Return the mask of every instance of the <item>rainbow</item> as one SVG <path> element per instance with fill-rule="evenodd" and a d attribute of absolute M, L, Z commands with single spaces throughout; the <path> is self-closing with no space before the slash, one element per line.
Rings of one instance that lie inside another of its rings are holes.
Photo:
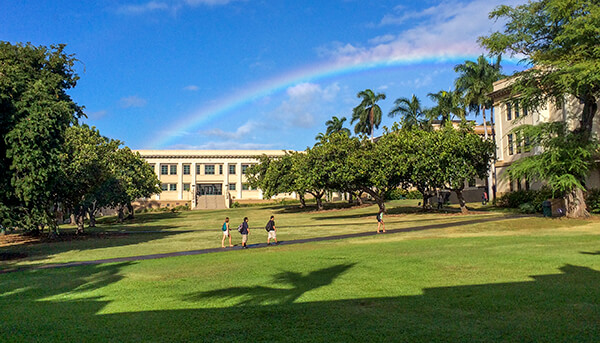
<path fill-rule="evenodd" d="M 370 70 L 381 69 L 428 63 L 434 64 L 454 62 L 462 63 L 467 59 L 476 59 L 478 55 L 467 55 L 446 57 L 437 55 L 438 56 L 426 56 L 358 63 L 354 62 L 337 63 L 322 63 L 305 67 L 253 84 L 234 94 L 221 98 L 209 105 L 184 117 L 176 122 L 161 135 L 150 143 L 151 147 L 157 149 L 166 147 L 172 144 L 174 140 L 181 136 L 183 132 L 188 132 L 208 123 L 222 116 L 235 109 L 262 98 L 284 90 L 291 86 L 305 82 L 321 80 L 336 76 L 358 73 Z"/>

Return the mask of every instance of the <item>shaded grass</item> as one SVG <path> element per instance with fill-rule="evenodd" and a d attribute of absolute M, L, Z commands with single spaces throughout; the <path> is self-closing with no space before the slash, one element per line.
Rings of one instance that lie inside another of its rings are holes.
<path fill-rule="evenodd" d="M 598 251 L 598 231 L 591 230 L 586 232 L 554 231 L 558 234 L 505 236 L 449 237 L 401 240 L 391 236 L 381 236 L 216 254 L 50 270 L 36 270 L 0 275 L 0 309 L 5 315 L 0 325 L 0 332 L 5 341 L 257 341 L 331 342 L 336 341 L 400 341 L 423 342 L 448 341 L 530 341 L 593 342 L 599 340 L 600 293 L 596 290 L 600 279 L 600 260 L 597 255 L 582 253 Z"/>

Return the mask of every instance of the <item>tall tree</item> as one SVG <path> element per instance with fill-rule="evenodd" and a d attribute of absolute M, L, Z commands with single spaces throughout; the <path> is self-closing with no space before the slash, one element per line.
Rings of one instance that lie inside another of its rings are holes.
<path fill-rule="evenodd" d="M 458 91 L 463 93 L 464 101 L 470 110 L 477 114 L 481 114 L 483 119 L 484 137 L 487 141 L 488 135 L 486 113 L 486 109 L 492 107 L 492 99 L 487 95 L 493 91 L 493 83 L 502 77 L 501 70 L 501 55 L 497 56 L 496 61 L 492 64 L 481 54 L 476 62 L 470 61 L 465 61 L 465 63 L 455 66 L 454 70 L 460 74 L 455 81 L 455 86 Z M 493 194 L 492 184 L 493 182 L 491 173 L 488 174 L 488 194 Z"/>
<path fill-rule="evenodd" d="M 349 136 L 352 134 L 348 128 L 344 128 L 344 123 L 347 119 L 344 117 L 338 118 L 337 116 L 333 116 L 330 120 L 326 121 L 326 125 L 327 127 L 326 131 L 326 135 L 330 135 L 334 133 L 342 133 L 346 134 Z"/>
<path fill-rule="evenodd" d="M 560 106 L 568 96 L 578 99 L 583 105 L 582 111 L 576 114 L 575 127 L 571 132 L 582 137 L 571 137 L 584 146 L 593 139 L 592 130 L 600 96 L 600 48 L 600 3 L 595 0 L 539 0 L 516 6 L 500 6 L 490 13 L 490 19 L 506 21 L 503 32 L 495 32 L 488 36 L 479 38 L 480 43 L 493 55 L 504 54 L 523 57 L 523 61 L 534 67 L 514 75 L 511 80 L 512 95 L 519 98 L 523 107 L 530 109 L 545 108 L 550 101 Z M 585 206 L 583 190 L 576 185 L 584 183 L 585 179 L 579 179 L 577 183 L 573 182 L 566 198 L 572 200 L 572 204 L 567 204 L 567 216 L 579 213 L 585 214 L 585 210 L 581 208 Z"/>
<path fill-rule="evenodd" d="M 398 115 L 401 117 L 400 121 L 403 128 L 410 130 L 414 128 L 423 128 L 427 122 L 426 113 L 427 110 L 422 108 L 419 98 L 413 94 L 411 98 L 402 97 L 395 100 L 394 106 L 387 116 L 392 117 Z"/>
<path fill-rule="evenodd" d="M 73 68 L 76 59 L 65 52 L 65 45 L 55 45 L 48 47 L 19 44 L 13 45 L 7 42 L 0 42 L 0 137 L 0 221 L 6 226 L 18 226 L 26 230 L 37 230 L 44 227 L 57 228 L 53 211 L 56 207 L 56 196 L 59 192 L 60 158 L 67 128 L 83 115 L 82 108 L 72 100 L 67 91 L 75 86 L 79 78 Z"/>
<path fill-rule="evenodd" d="M 361 103 L 353 109 L 351 123 L 357 122 L 353 131 L 357 134 L 362 133 L 370 135 L 372 141 L 374 128 L 378 128 L 381 122 L 382 111 L 377 102 L 386 98 L 385 93 L 379 93 L 375 94 L 371 89 L 367 89 L 358 93 L 356 97 L 362 99 Z"/>
<path fill-rule="evenodd" d="M 462 98 L 460 92 L 456 91 L 445 91 L 443 90 L 436 93 L 428 93 L 428 97 L 436 103 L 436 105 L 426 112 L 430 119 L 439 119 L 441 122 L 441 126 L 447 125 L 455 116 L 462 120 L 465 119 L 466 113 Z"/>

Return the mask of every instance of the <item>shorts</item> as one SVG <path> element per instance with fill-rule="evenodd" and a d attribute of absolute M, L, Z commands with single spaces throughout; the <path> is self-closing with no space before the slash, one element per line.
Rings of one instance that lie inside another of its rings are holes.
<path fill-rule="evenodd" d="M 248 235 L 246 234 L 242 234 L 242 243 L 246 243 L 248 240 Z"/>
<path fill-rule="evenodd" d="M 377 218 L 377 221 L 381 223 L 383 222 L 383 220 L 379 218 Z"/>
<path fill-rule="evenodd" d="M 228 237 L 229 235 L 229 230 L 225 230 L 227 231 L 223 231 L 223 236 Z"/>
<path fill-rule="evenodd" d="M 268 239 L 276 239 L 276 231 L 272 230 L 274 231 L 268 231 Z"/>

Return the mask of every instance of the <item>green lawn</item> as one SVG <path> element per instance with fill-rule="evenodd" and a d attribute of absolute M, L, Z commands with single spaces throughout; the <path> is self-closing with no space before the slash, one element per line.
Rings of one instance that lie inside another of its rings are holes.
<path fill-rule="evenodd" d="M 600 340 L 600 220 L 555 220 L 536 217 L 507 218 L 504 214 L 488 213 L 465 216 L 434 214 L 406 214 L 408 202 L 389 203 L 393 215 L 387 216 L 388 228 L 419 228 L 423 230 L 340 240 L 141 261 L 65 268 L 28 270 L 0 275 L 0 333 L 3 341 L 19 342 L 24 341 L 140 341 L 249 341 L 339 342 L 394 341 L 422 342 L 443 341 L 546 341 L 596 342 Z M 267 240 L 263 227 L 270 213 L 274 213 L 281 231 L 278 235 L 282 240 L 374 230 L 374 206 L 356 209 L 322 212 L 297 212 L 283 208 L 245 208 L 211 212 L 191 212 L 174 215 L 148 214 L 138 217 L 137 222 L 123 226 L 111 225 L 110 230 L 160 230 L 162 234 L 142 234 L 20 247 L 31 255 L 27 262 L 5 262 L 7 266 L 120 256 L 220 246 L 218 225 L 224 214 L 235 220 L 246 214 L 259 228 L 252 239 Z"/>

